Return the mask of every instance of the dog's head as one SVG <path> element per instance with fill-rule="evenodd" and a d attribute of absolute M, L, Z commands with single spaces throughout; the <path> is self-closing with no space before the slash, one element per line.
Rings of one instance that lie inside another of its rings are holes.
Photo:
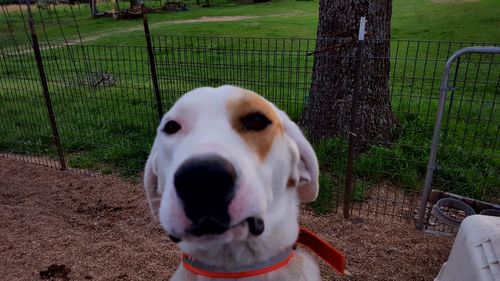
<path fill-rule="evenodd" d="M 290 120 L 287 115 L 262 97 L 253 92 L 233 86 L 224 86 L 217 88 L 199 88 L 187 93 L 177 101 L 171 109 L 162 119 L 145 169 L 144 182 L 149 202 L 155 217 L 159 219 L 162 226 L 174 239 L 193 242 L 202 241 L 215 241 L 227 243 L 232 241 L 250 239 L 270 230 L 287 216 L 295 221 L 298 202 L 309 202 L 316 199 L 318 191 L 318 163 L 313 150 L 295 123 Z"/>

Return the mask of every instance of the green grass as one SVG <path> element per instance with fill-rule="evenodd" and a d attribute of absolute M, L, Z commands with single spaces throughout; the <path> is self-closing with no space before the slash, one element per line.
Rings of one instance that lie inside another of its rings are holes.
<path fill-rule="evenodd" d="M 321 173 L 319 180 L 319 184 L 321 187 L 321 192 L 316 201 L 312 202 L 310 205 L 314 211 L 320 214 L 326 214 L 330 213 L 333 209 L 337 207 L 337 203 L 335 200 L 335 195 L 337 192 L 336 187 L 336 183 L 331 179 L 333 178 L 326 173 Z"/>
<path fill-rule="evenodd" d="M 79 31 L 86 44 L 46 49 L 42 52 L 61 138 L 71 167 L 94 169 L 106 174 L 116 171 L 126 177 L 136 177 L 141 170 L 154 135 L 157 119 L 141 19 L 124 21 L 107 18 L 91 19 L 86 5 L 72 9 L 67 6 L 56 7 L 57 11 L 33 8 L 40 40 L 44 43 L 47 36 L 54 47 L 65 39 L 75 40 Z M 213 8 L 202 8 L 191 5 L 189 11 L 149 14 L 164 108 L 168 108 L 183 92 L 198 86 L 215 86 L 228 83 L 250 88 L 269 98 L 296 120 L 300 117 L 309 92 L 313 57 L 304 55 L 314 49 L 315 41 L 298 38 L 314 38 L 316 33 L 318 2 L 283 0 L 259 4 L 234 4 L 228 1 L 218 2 Z M 352 198 L 361 202 L 369 188 L 383 180 L 388 180 L 408 191 L 420 189 L 425 174 L 436 109 L 440 75 L 446 58 L 463 44 L 457 43 L 413 42 L 393 40 L 391 45 L 392 107 L 400 121 L 393 146 L 373 146 L 359 155 L 355 165 L 356 182 Z M 488 71 L 488 64 L 477 65 L 464 62 L 458 74 L 458 80 L 490 81 L 485 85 L 458 82 L 453 105 L 448 109 L 450 113 L 448 135 L 443 137 L 438 157 L 442 168 L 436 171 L 435 187 L 478 198 L 498 198 L 500 159 L 496 146 L 499 111 L 493 105 L 499 90 L 495 83 L 500 71 L 497 66 Z M 9 12 L 9 19 L 0 13 L 0 119 L 8 121 L 1 124 L 0 151 L 56 156 L 34 59 L 29 49 L 20 11 Z M 393 2 L 392 38 L 435 41 L 500 42 L 499 20 L 500 1 L 484 0 L 476 2 L 443 4 L 420 0 L 402 0 Z M 324 214 L 336 206 L 342 189 L 347 145 L 343 139 L 327 139 L 314 141 L 322 172 L 320 197 L 313 207 Z M 228 22 L 178 22 L 189 19 L 198 19 L 203 16 L 252 16 L 248 19 Z M 100 78 L 100 73 L 111 73 L 116 81 L 96 87 L 91 86 Z M 487 61 L 491 58 L 472 56 L 469 61 Z M 15 32 L 13 40 L 8 31 L 7 20 Z M 62 34 L 57 21 L 56 12 L 63 27 Z M 45 29 L 41 26 L 40 15 L 44 18 Z M 72 17 L 74 13 L 78 24 L 78 31 Z M 99 10 L 108 9 L 103 3 Z M 177 35 L 162 37 L 157 34 Z"/>
<path fill-rule="evenodd" d="M 400 1 L 396 0 L 393 3 L 392 33 L 393 38 L 409 38 L 445 41 L 490 42 L 494 42 L 498 43 L 500 40 L 500 33 L 497 28 L 500 23 L 500 18 L 498 11 L 500 7 L 500 2 L 493 0 L 488 0 L 474 1 L 459 3 L 463 1 L 447 1 L 450 3 L 438 3 L 428 0 L 419 1 L 407 0 Z"/>
<path fill-rule="evenodd" d="M 318 18 L 318 1 L 275 0 L 271 2 L 258 4 L 235 4 L 228 2 L 223 2 L 211 8 L 202 8 L 190 4 L 189 11 L 149 14 L 152 33 L 163 34 L 219 36 L 298 37 L 315 38 Z M 453 41 L 500 42 L 500 34 L 498 27 L 500 23 L 498 12 L 500 5 L 497 0 L 483 0 L 475 2 L 457 3 L 436 3 L 430 0 L 394 0 L 393 5 L 392 38 L 407 39 Z M 33 7 L 33 13 L 37 22 L 41 25 L 40 16 L 44 19 L 48 38 L 52 40 L 63 39 L 63 35 L 69 39 L 77 39 L 77 28 L 71 15 L 75 14 L 80 34 L 85 37 L 107 34 L 94 42 L 98 44 L 108 43 L 131 44 L 142 44 L 142 19 L 116 21 L 110 18 L 91 19 L 87 4 L 71 8 L 67 6 L 59 6 L 56 10 Z M 252 16 L 257 18 L 231 22 L 213 22 L 173 23 L 180 20 L 195 19 L 203 16 Z M 20 22 L 22 18 L 20 11 L 14 10 L 9 13 L 13 28 L 23 39 L 24 28 Z M 7 36 L 8 32 L 6 17 L 0 14 L 0 37 Z M 111 4 L 100 4 L 99 10 L 104 11 L 112 8 Z M 57 23 L 57 15 L 65 28 L 61 31 Z M 149 1 L 145 3 L 157 8 L 158 3 Z M 138 30 L 124 31 L 131 28 L 138 28 Z M 121 3 L 121 7 L 126 7 L 126 3 Z"/>

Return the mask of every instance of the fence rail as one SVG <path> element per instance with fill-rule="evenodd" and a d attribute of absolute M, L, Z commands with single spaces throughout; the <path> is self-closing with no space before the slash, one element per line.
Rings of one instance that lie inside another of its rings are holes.
<path fill-rule="evenodd" d="M 443 115 L 445 111 L 446 94 L 450 91 L 454 92 L 457 89 L 454 87 L 450 87 L 450 74 L 453 63 L 459 60 L 463 56 L 473 54 L 477 54 L 481 55 L 485 54 L 493 56 L 496 55 L 500 55 L 500 47 L 466 47 L 455 52 L 448 60 L 445 66 L 440 88 L 440 96 L 436 120 L 433 136 L 430 154 L 422 196 L 421 204 L 418 217 L 417 228 L 423 230 L 424 228 L 424 218 L 427 210 L 428 198 L 430 197 L 432 180 L 434 171 L 437 167 L 436 160 L 442 124 Z M 453 98 L 450 102 L 450 108 L 448 114 L 450 114 Z M 484 104 L 484 98 L 482 101 L 481 108 Z M 457 62 L 457 71 L 460 64 Z M 469 119 L 470 115 L 469 113 L 467 119 Z M 476 85 L 478 81 L 474 81 Z M 492 121 L 490 117 L 488 121 Z M 475 139 L 473 145 L 476 143 Z M 482 120 L 478 120 L 479 123 Z M 478 128 L 476 128 L 476 134 Z M 465 140 L 465 135 L 463 139 Z M 462 142 L 462 147 L 464 143 Z"/>
<path fill-rule="evenodd" d="M 69 40 L 69 33 L 77 34 L 75 27 L 52 41 L 53 34 L 64 32 L 60 27 L 61 20 L 53 14 L 50 22 L 46 14 L 35 9 L 33 13 L 40 44 L 39 48 L 58 131 L 61 148 L 68 167 L 90 169 L 99 173 L 118 173 L 126 177 L 137 177 L 142 170 L 158 123 L 158 110 L 162 108 L 166 111 L 180 95 L 196 87 L 232 84 L 251 89 L 261 94 L 282 108 L 295 120 L 299 120 L 308 103 L 313 72 L 314 56 L 322 56 L 339 59 L 335 52 L 314 53 L 318 39 L 296 38 L 256 38 L 160 35 L 143 33 L 131 44 L 93 43 L 80 36 L 78 40 Z M 392 110 L 398 121 L 391 140 L 383 142 L 368 139 L 369 147 L 356 155 L 353 172 L 354 176 L 350 213 L 354 216 L 367 216 L 415 222 L 429 154 L 439 98 L 441 76 L 448 57 L 462 47 L 496 44 L 403 40 L 391 40 L 389 58 L 364 56 L 363 61 L 377 62 L 387 58 L 390 62 L 390 75 L 361 73 L 371 79 L 388 79 Z M 451 94 L 447 96 L 443 120 L 443 128 L 437 161 L 439 169 L 435 171 L 432 188 L 498 204 L 500 199 L 500 157 L 498 147 L 500 124 L 499 100 L 500 57 L 488 54 L 462 56 L 450 73 Z M 58 155 L 42 91 L 42 86 L 26 23 L 28 15 L 21 11 L 14 15 L 3 9 L 4 34 L 0 35 L 0 123 L 0 153 L 53 167 Z M 322 192 L 318 201 L 311 206 L 320 212 L 335 210 L 342 205 L 347 155 L 347 140 L 339 138 L 311 139 L 320 160 Z M 322 39 L 335 46 L 351 43 L 335 39 Z M 352 45 L 352 55 L 341 59 L 355 60 L 356 46 L 356 41 Z M 361 88 L 360 95 L 376 95 L 381 93 L 369 93 Z M 148 36 L 151 40 L 149 54 L 146 42 Z M 135 28 L 141 33 L 143 26 L 138 24 Z M 156 65 L 151 68 L 151 57 Z"/>

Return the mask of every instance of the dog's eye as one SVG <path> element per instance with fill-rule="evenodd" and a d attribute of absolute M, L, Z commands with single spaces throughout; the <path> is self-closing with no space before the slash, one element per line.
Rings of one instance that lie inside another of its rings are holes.
<path fill-rule="evenodd" d="M 163 130 L 166 134 L 173 134 L 177 132 L 181 129 L 181 125 L 177 122 L 173 120 L 171 120 L 167 122 L 164 127 Z"/>
<path fill-rule="evenodd" d="M 272 123 L 266 116 L 260 113 L 251 113 L 241 118 L 242 126 L 243 124 L 244 129 L 251 131 L 260 131 L 265 129 L 268 125 Z"/>

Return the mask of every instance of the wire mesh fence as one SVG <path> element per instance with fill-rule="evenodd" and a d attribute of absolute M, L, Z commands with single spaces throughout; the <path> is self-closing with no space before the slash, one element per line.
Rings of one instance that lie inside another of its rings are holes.
<path fill-rule="evenodd" d="M 464 43 L 448 42 L 399 42 L 392 46 L 391 83 L 392 110 L 399 117 L 395 140 L 382 145 L 374 145 L 367 151 L 358 156 L 356 167 L 358 171 L 358 189 L 355 193 L 366 199 L 352 209 L 354 213 L 378 216 L 388 214 L 401 216 L 412 222 L 417 216 L 423 179 L 427 165 L 433 127 L 435 122 L 444 60 L 457 50 L 470 45 Z M 497 54 L 465 55 L 453 69 L 450 93 L 445 102 L 446 108 L 443 120 L 444 127 L 438 152 L 437 165 L 432 184 L 436 194 L 449 193 L 490 202 L 489 208 L 498 208 L 500 190 L 498 178 L 498 150 L 495 144 L 498 139 L 499 117 L 497 96 L 499 92 L 498 83 L 500 76 L 500 56 Z M 432 211 L 435 207 L 436 200 L 430 201 L 426 221 L 427 230 L 441 232 L 454 232 L 458 228 L 443 223 Z M 464 213 L 450 208 L 449 214 L 453 216 Z M 374 179 L 391 179 L 381 184 Z M 404 56 L 403 60 L 398 54 L 402 49 Z M 478 43 L 472 43 L 471 45 L 485 45 Z"/>
<path fill-rule="evenodd" d="M 90 33 L 82 26 L 87 10 L 69 6 L 51 12 L 33 5 L 33 16 L 40 43 L 40 51 L 65 161 L 70 169 L 79 168 L 105 174 L 117 173 L 125 177 L 139 178 L 153 138 L 158 120 L 158 101 L 166 111 L 184 93 L 196 87 L 232 84 L 250 89 L 264 96 L 288 113 L 297 122 L 309 103 L 315 55 L 335 58 L 336 52 L 314 53 L 318 39 L 292 38 L 255 38 L 233 37 L 153 35 L 151 40 L 160 99 L 156 97 L 143 28 L 139 22 L 124 23 L 125 28 L 117 31 L 129 34 L 127 40 L 119 44 L 102 34 Z M 486 44 L 476 43 L 390 40 L 390 57 L 363 56 L 364 62 L 377 63 L 390 60 L 390 75 L 363 73 L 369 79 L 388 79 L 391 107 L 398 124 L 391 129 L 393 137 L 387 141 L 366 139 L 367 146 L 356 153 L 350 215 L 415 222 L 427 164 L 438 103 L 441 74 L 447 59 L 455 50 L 468 46 Z M 500 196 L 498 139 L 500 116 L 497 98 L 500 80 L 500 56 L 483 54 L 466 56 L 460 59 L 453 71 L 453 91 L 447 98 L 442 138 L 438 154 L 439 169 L 435 173 L 434 188 L 499 205 Z M 0 150 L 4 156 L 18 158 L 52 167 L 60 167 L 51 124 L 49 120 L 31 40 L 25 7 L 13 9 L 2 7 L 0 51 L 0 115 L 1 121 Z M 347 146 L 345 136 L 311 139 L 319 158 L 321 170 L 320 182 L 322 191 L 318 200 L 310 206 L 319 212 L 337 211 L 343 201 Z M 333 45 L 351 44 L 337 39 L 322 39 Z M 361 90 L 362 97 L 378 94 Z M 355 60 L 354 55 L 342 59 Z M 360 111 L 367 106 L 361 103 Z M 353 44 L 353 55 L 357 47 Z"/>
<path fill-rule="evenodd" d="M 417 227 L 421 229 L 425 226 L 432 231 L 436 231 L 436 220 L 442 223 L 441 231 L 445 227 L 451 227 L 452 231 L 456 231 L 462 218 L 472 214 L 499 214 L 498 196 L 499 192 L 497 176 L 495 170 L 495 147 L 490 145 L 499 137 L 495 133 L 487 131 L 491 124 L 498 123 L 498 119 L 494 112 L 495 97 L 486 93 L 498 93 L 498 81 L 499 73 L 495 66 L 499 63 L 494 61 L 495 56 L 500 55 L 500 47 L 470 47 L 461 49 L 452 55 L 446 65 L 440 91 L 440 104 L 433 139 L 433 144 L 423 193 L 425 198 L 430 198 L 422 206 L 427 208 L 419 213 L 419 220 Z M 453 192 L 451 193 L 433 189 L 428 197 L 431 179 L 445 190 Z M 448 139 L 451 122 L 455 125 L 453 129 L 455 136 Z M 436 142 L 442 137 L 447 143 L 438 147 Z M 444 124 L 444 135 L 440 137 L 443 115 L 445 116 Z M 447 105 L 443 99 L 447 93 L 452 94 Z M 439 149 L 442 153 L 436 162 L 433 156 Z M 461 70 L 460 61 L 465 58 L 465 70 Z M 495 83 L 489 80 L 490 74 L 497 78 Z M 453 66 L 454 70 L 452 81 L 449 75 Z M 460 105 L 454 109 L 454 103 L 458 101 Z M 468 75 L 475 77 L 467 82 Z M 433 172 L 438 175 L 432 179 Z M 456 94 L 460 94 L 460 98 L 455 98 Z M 491 149 L 491 154 L 484 152 Z M 477 139 L 479 130 L 481 137 Z M 485 104 L 493 105 L 484 107 Z M 455 110 L 457 114 L 453 116 Z M 427 214 L 424 220 L 426 210 Z"/>

